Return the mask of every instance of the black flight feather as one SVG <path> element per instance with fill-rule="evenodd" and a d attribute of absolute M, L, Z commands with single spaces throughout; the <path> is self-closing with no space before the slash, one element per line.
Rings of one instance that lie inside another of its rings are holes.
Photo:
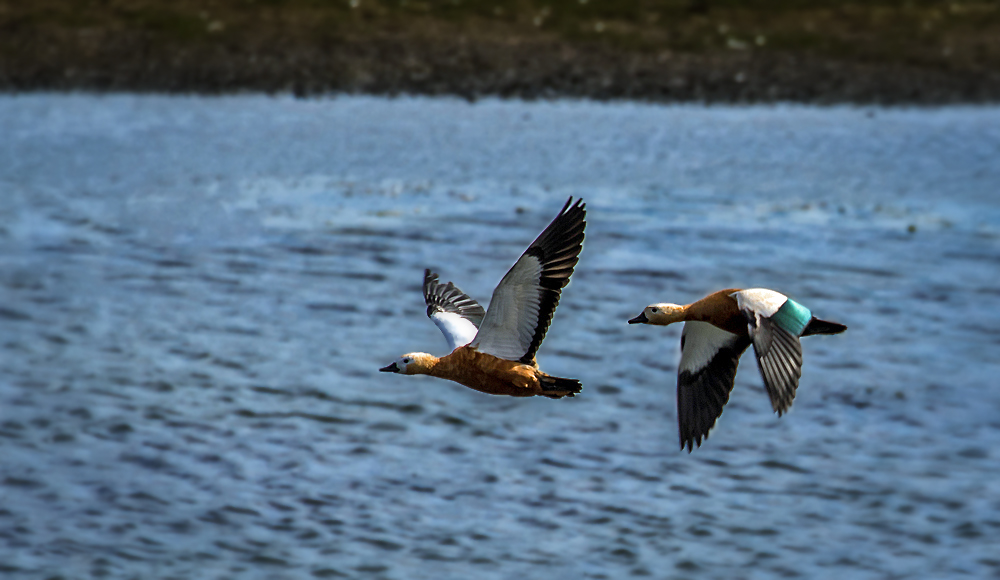
<path fill-rule="evenodd" d="M 538 320 L 530 345 L 519 361 L 526 364 L 532 364 L 538 349 L 545 336 L 560 298 L 562 288 L 567 285 L 577 263 L 584 238 L 586 209 L 582 200 L 577 200 L 575 205 L 571 196 L 559 214 L 525 251 L 523 255 L 532 256 L 538 260 L 542 268 L 539 281 L 540 293 Z"/>

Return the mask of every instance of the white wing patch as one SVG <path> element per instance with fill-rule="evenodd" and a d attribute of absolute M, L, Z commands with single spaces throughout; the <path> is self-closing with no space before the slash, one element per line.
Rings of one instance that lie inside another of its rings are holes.
<path fill-rule="evenodd" d="M 696 374 L 708 365 L 723 348 L 731 348 L 738 336 L 705 322 L 689 321 L 684 324 L 682 335 L 682 355 L 678 371 Z"/>
<path fill-rule="evenodd" d="M 762 317 L 768 318 L 774 315 L 787 300 L 786 296 L 772 290 L 759 288 L 741 290 L 731 295 L 737 300 L 738 308 L 742 311 L 751 311 Z"/>
<path fill-rule="evenodd" d="M 490 354 L 506 360 L 518 360 L 528 351 L 539 322 L 540 298 L 539 282 L 543 267 L 535 256 L 523 255 L 508 272 L 494 291 L 488 308 L 478 333 L 471 344 L 481 352 Z"/>
<path fill-rule="evenodd" d="M 453 351 L 457 348 L 469 344 L 476 336 L 478 330 L 473 323 L 469 320 L 456 313 L 439 311 L 434 313 L 430 318 L 438 327 L 443 333 L 451 351 Z"/>

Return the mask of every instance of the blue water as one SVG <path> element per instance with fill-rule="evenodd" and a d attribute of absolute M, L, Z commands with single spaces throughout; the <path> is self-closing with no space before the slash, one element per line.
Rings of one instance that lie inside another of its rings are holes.
<path fill-rule="evenodd" d="M 496 578 L 939 578 L 1000 576 L 1000 161 L 1000 108 L 925 109 L 656 106 L 620 103 L 465 101 L 442 99 L 94 96 L 0 96 L 0 571 L 7 578 Z M 409 350 L 444 354 L 445 341 L 426 316 L 419 285 L 428 266 L 485 304 L 503 273 L 571 195 L 587 200 L 589 225 L 583 255 L 538 357 L 544 371 L 583 380 L 584 393 L 565 400 L 494 398 L 437 379 L 380 374 L 376 370 Z M 774 416 L 750 354 L 743 361 L 730 403 L 705 445 L 690 455 L 678 450 L 674 389 L 680 328 L 632 327 L 624 322 L 652 301 L 689 302 L 719 288 L 770 287 L 791 295 L 818 316 L 849 325 L 846 335 L 803 339 L 805 369 L 793 409 L 784 417 Z"/>

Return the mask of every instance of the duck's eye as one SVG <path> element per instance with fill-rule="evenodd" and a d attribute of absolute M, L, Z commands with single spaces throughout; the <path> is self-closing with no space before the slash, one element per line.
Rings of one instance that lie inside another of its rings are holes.
<path fill-rule="evenodd" d="M 651 307 L 651 312 L 655 313 L 658 312 L 658 308 L 654 307 L 652 309 Z"/>
<path fill-rule="evenodd" d="M 405 357 L 403 360 L 404 363 L 407 364 L 412 360 L 408 357 Z"/>

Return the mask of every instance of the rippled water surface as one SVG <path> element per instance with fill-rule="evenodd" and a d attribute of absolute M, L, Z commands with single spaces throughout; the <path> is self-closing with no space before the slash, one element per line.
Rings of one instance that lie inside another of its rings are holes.
<path fill-rule="evenodd" d="M 348 98 L 309 100 L 252 96 L 223 98 L 0 96 L 0 570 L 5 578 L 487 578 L 948 578 L 1000 576 L 1000 109 L 711 108 L 608 104 Z M 571 194 L 587 199 L 589 224 L 582 258 L 538 357 L 545 371 L 583 380 L 582 396 L 561 400 L 490 397 L 440 380 L 376 372 L 406 350 L 443 354 L 446 342 L 425 315 L 419 283 L 428 266 L 485 304 L 499 278 Z M 849 324 L 848 334 L 804 339 L 806 366 L 793 410 L 781 419 L 773 414 L 751 356 L 745 357 L 730 404 L 705 446 L 689 455 L 678 450 L 674 394 L 679 328 L 631 327 L 624 322 L 652 301 L 688 302 L 724 286 L 766 286 L 789 293 L 823 317 Z"/>

